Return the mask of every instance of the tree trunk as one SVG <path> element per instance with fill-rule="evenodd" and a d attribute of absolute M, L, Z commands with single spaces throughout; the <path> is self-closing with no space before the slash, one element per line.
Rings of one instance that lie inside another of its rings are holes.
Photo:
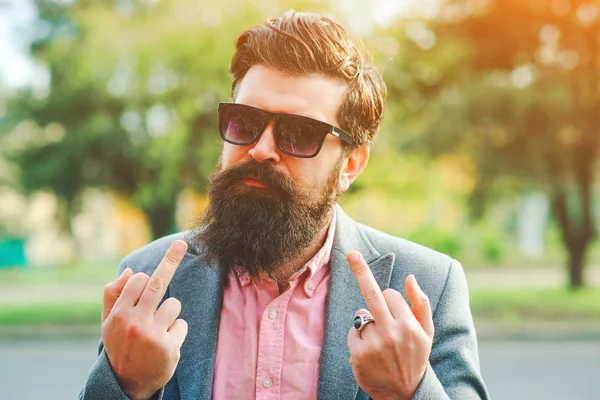
<path fill-rule="evenodd" d="M 562 188 L 554 192 L 553 205 L 553 212 L 560 226 L 562 239 L 568 254 L 569 286 L 574 289 L 581 288 L 584 284 L 583 274 L 587 250 L 594 237 L 593 222 L 591 216 L 591 202 L 587 201 L 580 197 L 575 211 L 568 206 L 567 195 L 566 191 Z M 586 192 L 585 189 L 582 194 Z"/>
<path fill-rule="evenodd" d="M 483 178 L 479 177 L 478 176 L 475 186 L 471 192 L 468 200 L 469 202 L 469 219 L 471 222 L 475 222 L 479 221 L 483 218 L 485 214 L 490 184 L 492 177 L 485 178 L 490 182 L 483 182 Z"/>
<path fill-rule="evenodd" d="M 170 202 L 167 204 L 158 204 L 143 209 L 149 221 L 153 240 L 170 234 L 175 231 L 175 214 L 176 202 Z"/>
<path fill-rule="evenodd" d="M 570 288 L 575 289 L 581 288 L 584 283 L 583 276 L 583 272 L 585 264 L 585 256 L 587 248 L 587 243 L 583 246 L 579 246 L 578 248 L 573 248 L 569 249 L 568 263 L 569 273 L 569 284 Z"/>

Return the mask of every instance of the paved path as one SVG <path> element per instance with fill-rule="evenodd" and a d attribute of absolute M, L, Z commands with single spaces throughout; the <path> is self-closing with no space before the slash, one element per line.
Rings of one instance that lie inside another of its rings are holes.
<path fill-rule="evenodd" d="M 600 342 L 528 342 L 481 342 L 480 347 L 480 355 L 483 374 L 493 399 L 508 400 L 598 400 L 600 396 Z"/>
<path fill-rule="evenodd" d="M 493 400 L 598 400 L 600 391 L 600 342 L 484 342 L 480 344 L 482 370 Z M 10 341 L 0 340 L 0 383 L 2 399 L 13 400 L 54 400 L 75 399 L 95 358 L 95 339 L 48 341 Z"/>

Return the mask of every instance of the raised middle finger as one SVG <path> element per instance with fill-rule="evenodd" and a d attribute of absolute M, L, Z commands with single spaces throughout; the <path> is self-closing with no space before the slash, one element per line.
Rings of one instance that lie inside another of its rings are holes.
<path fill-rule="evenodd" d="M 348 262 L 358 284 L 368 309 L 376 321 L 381 324 L 393 319 L 384 297 L 378 284 L 373 275 L 371 270 L 359 252 L 353 251 L 347 257 Z"/>
<path fill-rule="evenodd" d="M 167 251 L 161 262 L 152 275 L 141 296 L 137 306 L 138 307 L 154 312 L 157 308 L 165 294 L 168 287 L 180 263 L 184 256 L 187 249 L 187 244 L 181 240 L 176 240 Z"/>

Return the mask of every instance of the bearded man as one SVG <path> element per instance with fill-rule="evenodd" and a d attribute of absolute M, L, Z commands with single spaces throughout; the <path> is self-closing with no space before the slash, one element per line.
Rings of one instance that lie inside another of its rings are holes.
<path fill-rule="evenodd" d="M 102 339 L 99 355 L 79 399 L 431 399 L 488 399 L 488 394 L 480 374 L 476 336 L 469 307 L 467 284 L 461 265 L 445 255 L 354 222 L 336 203 L 367 165 L 370 144 L 380 126 L 386 93 L 382 77 L 367 63 L 368 57 L 360 42 L 350 39 L 342 26 L 323 16 L 292 12 L 245 31 L 238 37 L 231 65 L 233 102 L 218 104 L 219 130 L 224 143 L 218 167 L 210 181 L 208 209 L 195 230 L 161 238 L 123 259 L 120 276 L 105 287 L 102 316 Z"/>

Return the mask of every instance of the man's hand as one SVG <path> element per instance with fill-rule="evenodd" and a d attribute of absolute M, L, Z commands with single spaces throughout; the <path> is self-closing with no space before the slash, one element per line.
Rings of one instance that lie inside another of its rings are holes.
<path fill-rule="evenodd" d="M 120 277 L 105 287 L 102 314 L 102 338 L 107 356 L 124 393 L 131 399 L 148 399 L 168 382 L 173 375 L 180 357 L 180 349 L 187 334 L 188 325 L 183 319 L 177 319 L 181 311 L 181 304 L 176 298 L 169 298 L 158 307 L 174 274 L 186 251 L 188 245 L 179 239 L 173 243 L 151 277 L 143 273 L 138 273 L 132 276 L 132 272 L 128 267 Z"/>
<path fill-rule="evenodd" d="M 369 267 L 358 252 L 353 252 L 348 255 L 347 259 L 360 288 L 369 310 L 357 310 L 356 315 L 370 312 L 376 322 L 367 324 L 359 333 L 353 326 L 349 332 L 347 341 L 351 356 L 350 362 L 355 378 L 362 389 L 373 399 L 411 399 L 422 379 L 426 370 L 434 336 L 434 328 L 431 309 L 428 298 L 418 285 L 414 276 L 410 274 L 406 280 L 406 293 L 412 305 L 412 310 L 400 293 L 392 289 L 387 289 L 382 293 Z"/>

